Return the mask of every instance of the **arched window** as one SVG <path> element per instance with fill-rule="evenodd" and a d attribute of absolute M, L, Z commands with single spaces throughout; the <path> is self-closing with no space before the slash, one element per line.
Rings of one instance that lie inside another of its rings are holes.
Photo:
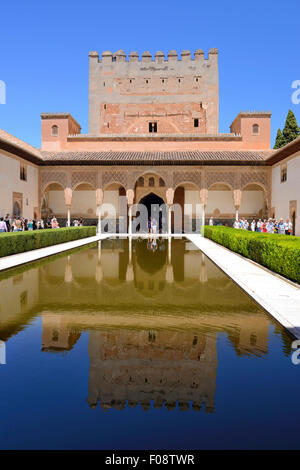
<path fill-rule="evenodd" d="M 159 185 L 160 187 L 164 187 L 165 185 L 164 180 L 161 178 L 159 178 Z"/>
<path fill-rule="evenodd" d="M 138 186 L 140 187 L 144 187 L 144 178 L 143 177 L 139 177 L 138 182 Z"/>
<path fill-rule="evenodd" d="M 155 183 L 154 179 L 155 178 L 151 177 L 149 179 L 149 187 L 154 187 Z"/>
<path fill-rule="evenodd" d="M 51 129 L 51 135 L 55 137 L 59 136 L 58 135 L 58 127 L 57 125 L 53 125 Z"/>
<path fill-rule="evenodd" d="M 252 134 L 254 135 L 258 135 L 259 133 L 259 125 L 257 124 L 253 124 L 252 129 Z"/>

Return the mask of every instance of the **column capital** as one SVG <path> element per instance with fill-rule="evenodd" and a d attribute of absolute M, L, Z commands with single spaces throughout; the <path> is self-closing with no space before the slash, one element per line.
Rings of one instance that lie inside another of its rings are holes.
<path fill-rule="evenodd" d="M 238 209 L 241 203 L 242 193 L 243 192 L 239 189 L 235 189 L 234 191 L 233 189 L 233 193 L 234 205 L 237 210 Z"/>
<path fill-rule="evenodd" d="M 208 197 L 208 189 L 204 188 L 203 187 L 200 191 L 200 200 L 201 204 L 205 206 L 207 205 Z"/>
<path fill-rule="evenodd" d="M 72 189 L 69 187 L 68 187 L 64 189 L 65 201 L 66 207 L 71 206 L 72 198 Z"/>
<path fill-rule="evenodd" d="M 103 196 L 104 194 L 102 189 L 101 188 L 97 188 L 96 191 L 96 205 L 98 206 L 102 205 L 103 201 Z"/>
<path fill-rule="evenodd" d="M 127 189 L 126 192 L 127 201 L 129 205 L 133 205 L 134 199 L 134 190 L 132 189 Z"/>
<path fill-rule="evenodd" d="M 173 188 L 168 188 L 166 191 L 166 200 L 168 205 L 172 205 L 174 200 L 174 192 L 175 192 Z"/>

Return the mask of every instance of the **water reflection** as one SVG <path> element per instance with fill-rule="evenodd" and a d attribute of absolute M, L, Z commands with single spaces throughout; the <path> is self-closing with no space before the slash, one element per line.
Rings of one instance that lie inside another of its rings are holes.
<path fill-rule="evenodd" d="M 41 353 L 66 353 L 74 349 L 83 331 L 89 333 L 89 344 L 88 351 L 90 364 L 87 402 L 92 409 L 99 403 L 102 409 L 131 407 L 140 403 L 144 410 L 148 410 L 152 401 L 156 407 L 166 406 L 171 411 L 177 404 L 182 411 L 192 408 L 199 411 L 203 405 L 207 412 L 213 412 L 218 362 L 217 355 L 217 338 L 220 333 L 225 334 L 236 355 L 255 355 L 260 358 L 268 353 L 268 336 L 270 320 L 261 309 L 191 243 L 185 240 L 157 240 L 153 249 L 153 240 L 142 240 L 114 239 L 100 242 L 91 248 L 41 263 L 36 267 L 6 274 L 0 285 L 0 340 L 5 341 L 28 325 L 39 314 L 42 318 Z M 277 327 L 284 339 L 285 334 Z"/>

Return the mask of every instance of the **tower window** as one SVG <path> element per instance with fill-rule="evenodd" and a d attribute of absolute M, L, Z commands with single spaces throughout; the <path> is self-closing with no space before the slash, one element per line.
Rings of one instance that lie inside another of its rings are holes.
<path fill-rule="evenodd" d="M 197 128 L 199 127 L 199 119 L 198 118 L 194 118 L 194 127 Z"/>
<path fill-rule="evenodd" d="M 157 131 L 157 122 L 149 122 L 149 132 L 152 133 L 152 132 L 156 133 Z"/>
<path fill-rule="evenodd" d="M 149 180 L 149 187 L 154 187 L 155 185 L 155 181 L 153 177 L 150 177 Z"/>
<path fill-rule="evenodd" d="M 104 104 L 104 110 L 106 110 L 106 104 Z"/>
<path fill-rule="evenodd" d="M 203 108 L 202 103 L 201 101 L 200 103 L 200 109 L 202 109 Z"/>
<path fill-rule="evenodd" d="M 53 125 L 51 129 L 51 134 L 53 137 L 57 137 L 58 135 L 58 127 L 57 125 Z"/>
<path fill-rule="evenodd" d="M 254 135 L 258 135 L 259 133 L 259 126 L 258 124 L 254 124 L 252 127 L 252 134 Z"/>

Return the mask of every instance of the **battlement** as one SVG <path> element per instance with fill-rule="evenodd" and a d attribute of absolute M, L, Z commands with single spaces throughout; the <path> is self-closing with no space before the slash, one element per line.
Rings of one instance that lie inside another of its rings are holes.
<path fill-rule="evenodd" d="M 123 49 L 113 53 L 110 51 L 104 51 L 100 59 L 97 51 L 90 51 L 89 56 L 90 60 L 96 60 L 104 65 L 109 64 L 126 62 L 159 63 L 157 64 L 164 63 L 170 61 L 180 61 L 178 62 L 187 61 L 212 60 L 217 57 L 219 51 L 215 48 L 210 48 L 206 59 L 205 57 L 204 51 L 200 49 L 196 49 L 193 58 L 190 50 L 182 50 L 180 58 L 176 50 L 170 50 L 166 57 L 165 52 L 157 51 L 154 56 L 148 51 L 143 52 L 141 56 L 135 51 L 130 52 L 127 56 Z"/>
<path fill-rule="evenodd" d="M 101 56 L 95 51 L 89 52 L 89 128 L 90 134 L 141 134 L 152 131 L 160 134 L 165 133 L 189 133 L 193 132 L 213 134 L 218 132 L 218 49 L 210 49 L 206 58 L 203 50 L 197 49 L 193 54 L 188 50 L 183 50 L 179 55 L 176 50 L 170 50 L 167 55 L 162 51 L 157 51 L 153 56 L 150 51 L 145 51 L 140 55 L 135 50 L 126 55 L 123 49 L 116 52 L 104 51 Z"/>

